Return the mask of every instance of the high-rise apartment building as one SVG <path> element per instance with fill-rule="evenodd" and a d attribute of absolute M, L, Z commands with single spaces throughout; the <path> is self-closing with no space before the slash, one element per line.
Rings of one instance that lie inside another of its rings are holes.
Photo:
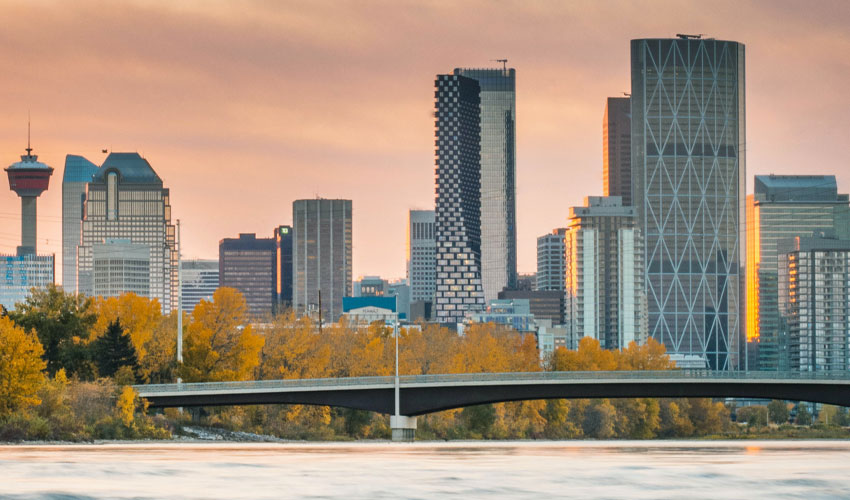
<path fill-rule="evenodd" d="M 87 185 L 92 179 L 93 175 L 97 173 L 99 167 L 82 156 L 72 155 L 66 155 L 62 184 L 62 287 L 67 292 L 77 292 L 77 248 L 80 244 L 84 199 Z"/>
<path fill-rule="evenodd" d="M 409 210 L 407 237 L 407 278 L 411 291 L 410 301 L 422 301 L 433 302 L 436 280 L 436 239 L 435 212 L 431 210 Z"/>
<path fill-rule="evenodd" d="M 780 319 L 778 307 L 778 246 L 780 241 L 800 236 L 807 237 L 821 233 L 833 234 L 840 239 L 850 239 L 850 197 L 846 194 L 839 194 L 835 176 L 788 176 L 765 175 L 755 176 L 754 194 L 747 196 L 746 329 L 748 344 L 752 347 L 748 362 L 750 370 L 787 370 L 788 339 L 780 335 Z"/>
<path fill-rule="evenodd" d="M 798 237 L 779 242 L 778 276 L 780 328 L 788 340 L 789 366 L 792 371 L 811 372 L 836 372 L 845 375 L 850 368 L 850 346 L 848 342 L 848 328 L 850 324 L 850 240 L 816 237 Z"/>
<path fill-rule="evenodd" d="M 643 257 L 639 231 L 635 226 L 635 208 L 623 206 L 620 197 L 587 197 L 584 207 L 571 207 L 565 240 L 566 252 L 566 323 L 570 334 L 578 337 L 589 336 L 599 340 L 603 348 L 616 349 L 625 347 L 631 342 L 643 343 L 646 337 L 647 325 L 646 302 L 643 284 Z"/>
<path fill-rule="evenodd" d="M 514 68 L 486 69 L 455 68 L 454 74 L 476 80 L 479 85 L 480 108 L 479 121 L 480 145 L 480 218 L 481 248 L 481 277 L 485 303 L 496 299 L 499 292 L 506 288 L 512 289 L 516 287 L 517 271 L 516 199 L 516 73 Z"/>
<path fill-rule="evenodd" d="M 543 291 L 565 291 L 565 275 L 566 271 L 565 250 L 565 239 L 566 228 L 556 228 L 551 233 L 537 238 L 537 262 L 536 289 Z"/>
<path fill-rule="evenodd" d="M 649 306 L 649 334 L 664 344 L 669 353 L 702 356 L 712 369 L 725 370 L 738 368 L 743 333 L 742 284 L 745 177 L 745 59 L 744 44 L 681 34 L 677 39 L 639 39 L 631 41 L 631 141 L 632 195 L 646 255 L 645 285 Z"/>
<path fill-rule="evenodd" d="M 110 240 L 121 240 L 134 245 L 145 245 L 149 252 L 149 298 L 158 300 L 164 313 L 168 313 L 177 306 L 177 255 L 175 243 L 175 227 L 171 222 L 170 192 L 148 162 L 137 153 L 110 153 L 86 187 L 80 243 L 77 252 L 77 264 L 78 290 L 87 295 L 95 295 L 95 246 L 105 244 Z"/>
<path fill-rule="evenodd" d="M 293 201 L 293 228 L 295 235 L 293 247 L 293 266 L 294 270 L 293 301 L 295 310 L 300 314 L 312 313 L 318 310 L 320 302 L 322 322 L 336 322 L 342 313 L 342 297 L 352 295 L 352 200 L 314 198 Z"/>
<path fill-rule="evenodd" d="M 603 195 L 608 196 L 620 196 L 625 206 L 632 206 L 631 173 L 631 102 L 629 97 L 611 97 L 607 99 L 603 121 Z"/>
<path fill-rule="evenodd" d="M 292 307 L 293 293 L 293 242 L 294 232 L 291 226 L 286 225 L 275 228 L 276 260 L 276 311 L 282 311 Z"/>
<path fill-rule="evenodd" d="M 181 298 L 184 312 L 191 315 L 195 307 L 201 300 L 212 301 L 214 293 L 219 287 L 220 277 L 219 260 L 199 260 L 184 260 L 182 263 L 182 279 Z"/>
<path fill-rule="evenodd" d="M 276 292 L 276 267 L 277 250 L 274 238 L 256 238 L 255 234 L 241 233 L 238 238 L 225 238 L 219 242 L 219 286 L 233 288 L 241 292 L 245 299 L 251 316 L 256 319 L 269 317 L 275 312 Z"/>
<path fill-rule="evenodd" d="M 462 323 L 466 310 L 483 308 L 485 304 L 481 281 L 481 187 L 480 86 L 476 80 L 458 75 L 438 75 L 435 82 L 436 155 L 436 188 L 435 211 L 436 235 L 436 286 L 433 313 L 436 322 L 450 324 Z"/>

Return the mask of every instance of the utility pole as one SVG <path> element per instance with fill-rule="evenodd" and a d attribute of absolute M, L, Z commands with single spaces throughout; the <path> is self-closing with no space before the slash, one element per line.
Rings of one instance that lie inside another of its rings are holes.
<path fill-rule="evenodd" d="M 183 359 L 182 353 L 183 333 L 183 319 L 182 296 L 182 242 L 180 234 L 181 224 L 180 220 L 177 218 L 177 263 L 178 285 L 177 298 L 178 306 L 177 329 L 177 351 L 176 353 L 178 365 L 182 363 Z M 181 384 L 181 379 L 178 377 L 177 381 Z"/>
<path fill-rule="evenodd" d="M 394 322 L 395 352 L 395 384 L 394 388 L 395 414 L 397 420 L 400 416 L 400 391 L 399 368 L 399 339 L 398 316 Z"/>
<path fill-rule="evenodd" d="M 323 320 L 322 315 L 322 304 L 321 289 L 319 289 L 318 292 L 318 306 L 319 318 L 318 322 L 319 330 L 319 334 L 321 337 L 322 333 L 322 324 Z"/>

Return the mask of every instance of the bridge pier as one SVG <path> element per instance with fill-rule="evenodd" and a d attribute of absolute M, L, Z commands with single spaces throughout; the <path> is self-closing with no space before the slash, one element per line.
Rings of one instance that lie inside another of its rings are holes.
<path fill-rule="evenodd" d="M 410 442 L 414 441 L 415 434 L 415 430 L 417 426 L 417 418 L 402 415 L 390 417 L 390 422 L 392 433 L 392 441 L 397 442 Z"/>

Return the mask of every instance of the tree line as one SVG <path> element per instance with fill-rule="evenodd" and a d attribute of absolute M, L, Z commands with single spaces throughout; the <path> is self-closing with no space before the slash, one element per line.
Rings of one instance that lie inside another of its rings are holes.
<path fill-rule="evenodd" d="M 244 297 L 235 289 L 219 288 L 210 301 L 202 300 L 184 320 L 183 363 L 176 363 L 177 313 L 163 315 L 158 301 L 130 294 L 107 298 L 90 298 L 53 287 L 35 291 L 0 320 L 0 439 L 69 439 L 167 437 L 189 423 L 190 413 L 151 414 L 129 385 L 141 383 L 191 382 L 371 376 L 393 375 L 395 346 L 392 329 L 377 323 L 362 329 L 342 321 L 321 329 L 311 320 L 288 311 L 260 326 L 251 325 Z M 763 410 L 753 407 L 738 409 L 738 425 L 729 418 L 734 408 L 707 398 L 641 398 L 627 399 L 525 401 L 481 405 L 420 416 L 417 437 L 428 439 L 534 439 L 687 437 L 739 433 L 743 422 L 748 430 L 782 422 L 781 401 Z M 541 361 L 534 336 L 493 324 L 474 324 L 461 335 L 437 324 L 426 324 L 400 330 L 398 367 L 403 375 L 503 372 L 626 370 L 675 370 L 663 346 L 651 339 L 644 345 L 631 344 L 623 350 L 604 350 L 595 339 L 583 338 L 575 352 L 560 348 Z M 208 409 L 191 414 L 203 424 L 294 439 L 389 438 L 388 418 L 366 411 L 298 405 L 268 405 Z M 846 411 L 835 409 L 831 425 L 843 425 Z"/>

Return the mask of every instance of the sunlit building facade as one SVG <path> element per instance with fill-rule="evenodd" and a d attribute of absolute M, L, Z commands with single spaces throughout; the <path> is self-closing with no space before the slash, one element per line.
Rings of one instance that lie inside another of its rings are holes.
<path fill-rule="evenodd" d="M 0 305 L 8 310 L 14 309 L 16 304 L 24 301 L 30 294 L 33 288 L 40 289 L 45 288 L 54 283 L 55 264 L 54 255 L 39 255 L 28 253 L 21 255 L 0 255 Z"/>
<path fill-rule="evenodd" d="M 454 74 L 477 80 L 480 87 L 480 190 L 481 262 L 482 287 L 485 301 L 495 300 L 500 291 L 506 288 L 512 289 L 516 287 L 517 271 L 516 200 L 516 72 L 514 68 L 488 69 L 455 68 Z"/>
<path fill-rule="evenodd" d="M 645 284 L 649 315 L 649 334 L 664 345 L 670 353 L 703 356 L 713 370 L 738 369 L 743 335 L 743 269 L 745 213 L 745 53 L 743 44 L 687 35 L 673 39 L 639 39 L 631 41 L 631 141 L 632 195 L 646 255 Z"/>
<path fill-rule="evenodd" d="M 778 277 L 780 325 L 783 336 L 788 336 L 789 370 L 804 372 L 836 372 L 846 374 L 850 366 L 850 348 L 848 342 L 850 327 L 850 241 L 818 236 L 793 238 L 779 242 Z"/>
<path fill-rule="evenodd" d="M 646 301 L 643 285 L 643 257 L 639 230 L 635 226 L 635 208 L 623 206 L 620 197 L 586 197 L 585 206 L 571 208 L 565 237 L 566 259 L 565 285 L 566 289 L 565 302 L 567 331 L 576 338 L 589 337 L 597 339 L 603 348 L 616 349 L 626 347 L 632 341 L 642 344 L 645 340 L 647 324 Z"/>
<path fill-rule="evenodd" d="M 782 240 L 799 236 L 806 237 L 821 233 L 831 234 L 841 239 L 850 239 L 850 197 L 846 194 L 839 194 L 835 176 L 790 176 L 764 175 L 755 176 L 753 194 L 747 196 L 747 223 L 746 302 L 747 306 L 746 329 L 750 355 L 748 359 L 749 370 L 786 370 L 788 366 L 788 338 L 780 334 L 780 320 L 778 306 L 778 245 Z"/>
<path fill-rule="evenodd" d="M 77 250 L 78 290 L 87 295 L 96 295 L 94 277 L 95 247 L 113 241 L 122 240 L 134 245 L 143 245 L 148 248 L 150 279 L 147 298 L 158 299 L 164 313 L 168 313 L 177 306 L 177 255 L 175 243 L 175 227 L 171 222 L 170 192 L 148 162 L 137 153 L 111 153 L 86 187 L 80 243 Z"/>
<path fill-rule="evenodd" d="M 436 132 L 436 188 L 435 211 L 436 237 L 436 285 L 433 312 L 435 321 L 446 324 L 462 323 L 466 310 L 479 310 L 484 308 L 484 298 L 481 281 L 481 211 L 480 122 L 480 88 L 477 80 L 457 75 L 438 75 L 435 82 Z"/>
<path fill-rule="evenodd" d="M 150 267 L 150 250 L 149 245 L 134 243 L 127 239 L 108 239 L 102 243 L 96 243 L 92 245 L 92 295 L 100 297 L 118 297 L 125 293 L 133 293 L 142 297 L 149 297 L 151 280 Z"/>

